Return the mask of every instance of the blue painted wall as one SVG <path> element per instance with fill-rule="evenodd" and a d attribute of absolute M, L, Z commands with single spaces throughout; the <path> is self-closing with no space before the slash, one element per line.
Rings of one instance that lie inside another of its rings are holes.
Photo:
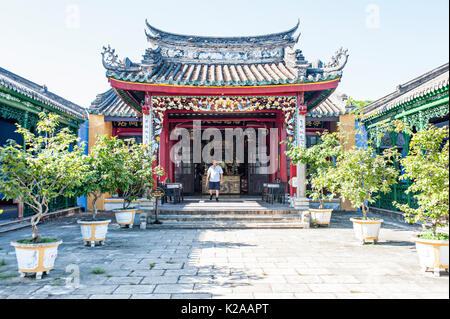
<path fill-rule="evenodd" d="M 8 139 L 12 139 L 16 141 L 18 144 L 22 145 L 23 143 L 23 139 L 22 135 L 19 134 L 14 131 L 18 128 L 15 124 L 15 121 L 10 121 L 2 119 L 0 119 L 0 146 L 2 146 L 6 144 Z"/>
<path fill-rule="evenodd" d="M 18 144 L 23 145 L 23 137 L 19 134 L 14 131 L 18 128 L 15 124 L 16 121 L 12 120 L 0 119 L 0 146 L 6 145 L 9 139 L 15 140 Z M 12 211 L 14 212 L 5 211 L 0 217 L 4 219 L 15 217 L 17 217 L 17 210 Z M 12 204 L 12 200 L 2 200 L 4 195 L 0 192 L 0 205 L 8 205 Z"/>
<path fill-rule="evenodd" d="M 84 142 L 84 154 L 88 155 L 88 139 L 89 125 L 89 121 L 86 121 L 80 125 L 78 133 L 78 137 L 80 137 L 80 144 Z M 77 198 L 77 205 L 83 207 L 85 212 L 86 210 L 87 212 L 87 199 L 86 195 L 81 197 Z"/>
<path fill-rule="evenodd" d="M 366 148 L 368 140 L 367 133 L 365 126 L 360 122 L 356 120 L 355 121 L 355 126 L 356 130 L 355 143 L 358 148 Z"/>

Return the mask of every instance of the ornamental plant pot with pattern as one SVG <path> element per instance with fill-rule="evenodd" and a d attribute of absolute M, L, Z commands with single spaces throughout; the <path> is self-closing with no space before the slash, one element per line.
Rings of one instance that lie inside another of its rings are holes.
<path fill-rule="evenodd" d="M 49 240 L 41 239 L 41 243 L 27 243 L 27 241 L 15 241 L 10 243 L 15 249 L 16 256 L 18 264 L 18 270 L 21 277 L 25 277 L 28 274 L 36 274 L 36 279 L 41 279 L 44 272 L 47 276 L 51 270 L 54 269 L 54 265 L 58 250 L 58 246 L 62 243 L 62 240 L 51 239 Z"/>
<path fill-rule="evenodd" d="M 115 218 L 116 221 L 119 226 L 124 228 L 128 227 L 129 228 L 133 228 L 135 221 L 136 216 L 138 216 L 137 211 L 138 213 L 138 208 L 134 207 L 130 207 L 132 208 L 122 209 L 116 209 L 112 210 L 114 214 Z"/>
<path fill-rule="evenodd" d="M 375 218 L 370 218 L 364 219 L 361 217 L 350 218 L 353 224 L 353 228 L 355 237 L 363 244 L 369 241 L 373 241 L 373 243 L 377 243 L 381 227 L 381 223 L 383 222 L 383 219 Z"/>
<path fill-rule="evenodd" d="M 108 229 L 108 226 L 111 221 L 110 219 L 105 219 L 101 220 L 95 219 L 97 220 L 78 220 L 77 222 L 80 226 L 82 238 L 86 245 L 91 245 L 89 246 L 94 247 L 97 243 L 102 246 L 104 243 Z"/>
<path fill-rule="evenodd" d="M 416 250 L 419 257 L 419 261 L 422 271 L 426 272 L 427 271 L 432 270 L 436 277 L 440 276 L 440 271 L 444 270 L 448 273 L 449 265 L 449 240 L 441 240 L 429 239 L 421 238 L 420 235 L 413 238 L 416 244 Z"/>
<path fill-rule="evenodd" d="M 321 226 L 325 226 L 329 227 L 332 215 L 333 209 L 314 209 L 310 208 L 309 211 L 311 215 L 311 222 L 316 225 Z"/>
<path fill-rule="evenodd" d="M 50 210 L 50 201 L 60 196 L 71 197 L 76 195 L 74 189 L 82 184 L 82 172 L 84 171 L 83 148 L 77 145 L 79 139 L 71 133 L 69 128 L 57 129 L 59 125 L 59 115 L 41 113 L 34 133 L 18 125 L 16 132 L 22 135 L 25 147 L 11 140 L 7 145 L 0 147 L 0 194 L 4 194 L 2 198 L 15 199 L 26 204 L 32 208 L 35 213 L 30 220 L 32 231 L 31 238 L 21 239 L 10 243 L 15 249 L 19 273 L 23 277 L 27 274 L 35 274 L 37 279 L 41 279 L 43 274 L 47 274 L 53 269 L 59 245 L 63 242 L 55 238 L 43 238 L 39 235 L 37 226 L 42 219 Z"/>

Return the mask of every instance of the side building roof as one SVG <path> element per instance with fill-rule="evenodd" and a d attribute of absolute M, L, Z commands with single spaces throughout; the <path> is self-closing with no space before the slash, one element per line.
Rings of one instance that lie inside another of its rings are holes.
<path fill-rule="evenodd" d="M 396 91 L 389 94 L 365 106 L 363 110 L 366 117 L 366 119 L 374 118 L 396 107 L 413 100 L 447 87 L 449 86 L 449 63 L 446 63 L 403 84 L 398 85 Z"/>
<path fill-rule="evenodd" d="M 0 87 L 2 86 L 27 97 L 40 102 L 54 109 L 74 117 L 80 120 L 87 120 L 88 117 L 86 109 L 74 103 L 63 98 L 58 95 L 47 90 L 47 86 L 37 84 L 5 69 L 0 67 Z"/>

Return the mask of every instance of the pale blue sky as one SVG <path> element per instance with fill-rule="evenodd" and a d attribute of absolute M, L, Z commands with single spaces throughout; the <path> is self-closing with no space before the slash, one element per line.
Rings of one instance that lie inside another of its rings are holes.
<path fill-rule="evenodd" d="M 155 27 L 175 33 L 218 36 L 256 35 L 284 31 L 294 26 L 299 18 L 301 35 L 298 46 L 310 62 L 318 58 L 326 63 L 340 46 L 348 47 L 350 55 L 339 90 L 358 99 L 377 99 L 394 90 L 397 85 L 447 62 L 449 58 L 449 6 L 447 0 L 418 1 L 383 1 L 345 0 L 341 1 L 309 0 L 264 0 L 254 1 L 232 0 L 200 0 L 180 1 L 170 0 L 124 1 L 100 0 L 92 1 L 70 0 L 48 1 L 0 0 L 0 66 L 40 84 L 46 84 L 50 90 L 84 107 L 88 107 L 97 94 L 105 91 L 109 88 L 101 61 L 102 46 L 110 44 L 122 58 L 127 56 L 133 61 L 139 62 L 148 45 L 144 32 L 146 17 Z M 375 17 L 379 9 L 379 20 Z"/>

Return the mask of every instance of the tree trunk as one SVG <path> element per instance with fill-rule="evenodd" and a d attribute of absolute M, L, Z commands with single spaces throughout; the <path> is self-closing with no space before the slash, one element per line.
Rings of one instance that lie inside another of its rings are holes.
<path fill-rule="evenodd" d="M 38 235 L 38 229 L 36 225 L 32 225 L 32 236 L 31 240 L 34 242 L 37 241 Z"/>
<path fill-rule="evenodd" d="M 97 214 L 97 211 L 96 202 L 98 198 L 98 196 L 95 192 L 93 202 L 93 219 L 95 219 Z"/>
<path fill-rule="evenodd" d="M 434 238 L 435 237 L 436 237 L 437 224 L 436 221 L 432 221 L 431 226 L 431 230 Z"/>
<path fill-rule="evenodd" d="M 38 234 L 38 230 L 37 225 L 39 222 L 42 216 L 42 207 L 39 207 L 39 211 L 31 218 L 32 234 L 31 241 L 35 242 L 39 242 L 40 241 L 40 237 Z"/>
<path fill-rule="evenodd" d="M 363 219 L 366 220 L 367 220 L 367 216 L 368 208 L 366 204 L 364 203 L 362 207 L 363 213 Z"/>

